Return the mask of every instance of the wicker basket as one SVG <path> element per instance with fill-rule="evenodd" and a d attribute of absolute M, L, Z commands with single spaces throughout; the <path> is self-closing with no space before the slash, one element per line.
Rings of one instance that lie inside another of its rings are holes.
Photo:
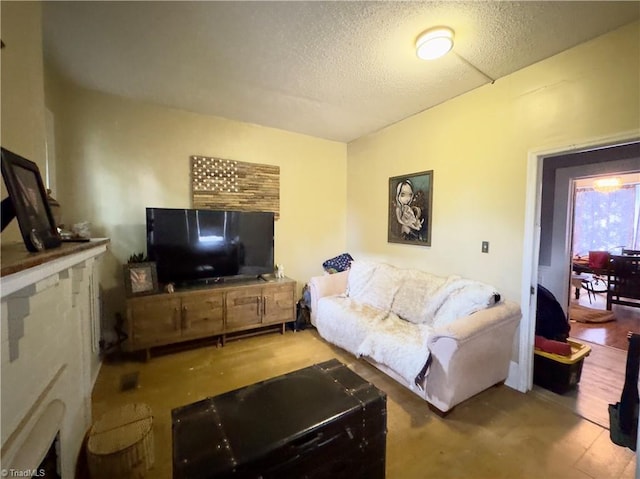
<path fill-rule="evenodd" d="M 136 478 L 142 478 L 154 462 L 154 445 L 151 410 L 148 405 L 141 403 L 135 403 L 110 411 L 102 416 L 90 429 L 87 447 L 87 455 L 91 479 Z"/>

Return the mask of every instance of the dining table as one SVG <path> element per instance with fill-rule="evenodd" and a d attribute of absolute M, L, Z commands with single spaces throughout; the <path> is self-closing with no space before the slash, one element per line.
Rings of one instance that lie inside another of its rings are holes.
<path fill-rule="evenodd" d="M 598 268 L 590 266 L 589 258 L 577 256 L 572 259 L 572 270 L 576 277 L 580 277 L 582 286 L 590 293 L 603 293 L 607 291 L 607 282 L 608 268 Z M 579 298 L 579 289 L 576 289 L 576 298 Z"/>

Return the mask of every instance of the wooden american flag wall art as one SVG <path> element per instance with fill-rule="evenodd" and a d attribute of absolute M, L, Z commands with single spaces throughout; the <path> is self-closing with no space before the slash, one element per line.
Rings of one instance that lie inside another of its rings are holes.
<path fill-rule="evenodd" d="M 194 155 L 190 157 L 191 163 L 192 201 L 194 208 L 201 209 L 245 211 L 261 211 L 274 212 L 275 219 L 279 218 L 279 176 L 280 170 L 277 166 L 244 162 L 207 156 Z"/>

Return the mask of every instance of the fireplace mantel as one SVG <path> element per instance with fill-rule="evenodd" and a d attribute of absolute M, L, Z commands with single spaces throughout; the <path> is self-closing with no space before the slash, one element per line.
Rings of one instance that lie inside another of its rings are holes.
<path fill-rule="evenodd" d="M 75 464 L 82 441 L 91 423 L 91 392 L 99 367 L 100 309 L 99 256 L 107 250 L 109 240 L 104 238 L 80 243 L 65 243 L 61 247 L 37 253 L 28 253 L 22 243 L 1 244 L 2 262 L 0 274 L 2 351 L 2 381 L 0 414 L 2 423 L 0 459 L 4 468 L 19 472 L 36 468 L 51 444 L 50 437 L 55 437 L 59 471 L 63 479 L 74 477 Z"/>
<path fill-rule="evenodd" d="M 84 242 L 77 242 L 63 243 L 60 247 L 36 253 L 31 253 L 27 251 L 23 243 L 17 243 L 3 244 L 1 248 L 2 262 L 0 273 L 0 292 L 3 298 L 23 288 L 36 283 L 41 280 L 75 265 L 87 259 L 101 254 L 105 251 L 110 239 L 100 238 Z"/>

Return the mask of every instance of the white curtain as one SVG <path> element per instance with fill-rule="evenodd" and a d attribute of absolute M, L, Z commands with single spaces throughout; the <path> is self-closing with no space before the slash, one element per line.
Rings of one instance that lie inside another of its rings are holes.
<path fill-rule="evenodd" d="M 587 255 L 589 251 L 608 251 L 619 254 L 621 248 L 634 249 L 640 249 L 640 184 L 633 184 L 624 186 L 616 191 L 606 193 L 602 193 L 589 188 L 578 188 L 576 191 L 574 221 L 573 250 L 574 255 Z"/>

